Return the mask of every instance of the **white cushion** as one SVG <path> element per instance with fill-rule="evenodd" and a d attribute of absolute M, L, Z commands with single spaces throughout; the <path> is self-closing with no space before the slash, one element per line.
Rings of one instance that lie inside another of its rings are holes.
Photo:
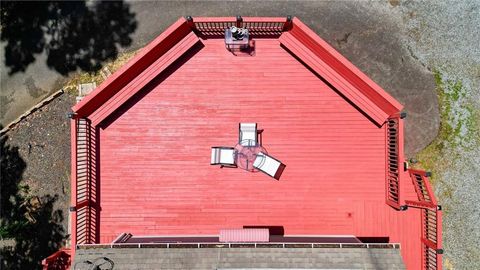
<path fill-rule="evenodd" d="M 243 130 L 255 130 L 256 128 L 256 123 L 240 123 L 240 129 Z"/>
<path fill-rule="evenodd" d="M 218 163 L 225 164 L 235 164 L 234 159 L 234 149 L 215 148 L 211 148 L 211 164 L 220 164 Z"/>
<path fill-rule="evenodd" d="M 234 149 L 221 149 L 220 154 L 220 163 L 225 164 L 234 164 Z"/>
<path fill-rule="evenodd" d="M 254 140 L 255 142 L 256 138 L 256 133 L 254 132 L 248 132 L 242 131 L 242 140 Z"/>
<path fill-rule="evenodd" d="M 240 143 L 245 146 L 251 146 L 256 145 L 257 136 L 256 123 L 240 123 Z M 253 144 L 253 145 L 248 144 L 252 144 L 252 143 L 247 140 L 253 141 Z"/>
<path fill-rule="evenodd" d="M 256 168 L 268 174 L 273 177 L 274 177 L 276 173 L 281 165 L 282 164 L 278 161 L 263 153 L 258 153 L 253 165 Z"/>

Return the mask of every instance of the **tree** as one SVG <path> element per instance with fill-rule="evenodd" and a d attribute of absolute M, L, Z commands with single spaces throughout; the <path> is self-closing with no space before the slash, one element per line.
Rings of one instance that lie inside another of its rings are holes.
<path fill-rule="evenodd" d="M 54 1 L 14 2 L 6 1 L 1 4 L 1 32 L 0 39 L 6 42 L 5 49 L 5 64 L 9 69 L 10 74 L 24 72 L 29 65 L 35 61 L 35 57 L 45 51 L 47 58 L 46 65 L 65 76 L 70 72 L 79 69 L 85 71 L 95 71 L 101 68 L 102 62 L 117 57 L 119 47 L 128 47 L 132 41 L 130 36 L 135 30 L 137 25 L 135 14 L 131 12 L 128 4 L 120 1 L 64 1 L 60 2 Z"/>
<path fill-rule="evenodd" d="M 22 183 L 23 175 L 27 165 L 20 155 L 18 147 L 9 145 L 7 135 L 3 134 L 0 139 L 0 240 L 10 239 L 14 241 L 13 247 L 9 248 L 0 248 L 0 269 L 41 269 L 41 260 L 47 257 L 59 249 L 62 245 L 66 237 L 65 232 L 62 226 L 63 214 L 61 210 L 55 210 L 54 205 L 58 197 L 47 195 L 39 197 L 31 193 L 28 186 Z"/>

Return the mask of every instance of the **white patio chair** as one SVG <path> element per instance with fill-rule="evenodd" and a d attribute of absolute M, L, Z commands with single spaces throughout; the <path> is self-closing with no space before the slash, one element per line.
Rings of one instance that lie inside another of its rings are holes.
<path fill-rule="evenodd" d="M 211 152 L 211 165 L 221 165 L 221 167 L 237 167 L 235 161 L 235 149 L 232 147 L 212 147 Z"/>
<path fill-rule="evenodd" d="M 253 146 L 257 145 L 258 141 L 257 123 L 240 123 L 239 126 L 239 144 L 243 146 Z"/>
<path fill-rule="evenodd" d="M 282 174 L 286 166 L 283 164 L 278 160 L 266 154 L 261 152 L 262 153 L 258 153 L 256 158 L 253 164 L 253 167 L 257 169 L 278 180 Z"/>

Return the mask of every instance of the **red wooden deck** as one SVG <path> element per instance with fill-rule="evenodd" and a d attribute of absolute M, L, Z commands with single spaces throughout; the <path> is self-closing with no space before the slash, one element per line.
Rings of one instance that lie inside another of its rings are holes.
<path fill-rule="evenodd" d="M 257 39 L 255 56 L 234 56 L 226 50 L 222 39 L 203 39 L 202 45 L 181 60 L 168 76 L 149 84 L 142 93 L 126 103 L 121 110 L 100 129 L 100 207 L 100 242 L 109 242 L 124 231 L 137 235 L 205 235 L 218 234 L 221 229 L 258 225 L 283 226 L 286 235 L 352 235 L 370 237 L 389 237 L 390 242 L 401 242 L 403 257 L 409 269 L 419 269 L 421 261 L 421 220 L 419 211 L 396 211 L 385 203 L 385 127 L 379 127 L 328 86 L 282 47 L 277 39 Z M 287 166 L 280 180 L 276 181 L 261 173 L 251 173 L 237 169 L 223 169 L 210 165 L 210 146 L 234 146 L 238 139 L 238 122 L 256 122 L 263 130 L 263 143 L 269 153 Z M 407 191 L 406 198 L 415 196 L 413 188 Z"/>

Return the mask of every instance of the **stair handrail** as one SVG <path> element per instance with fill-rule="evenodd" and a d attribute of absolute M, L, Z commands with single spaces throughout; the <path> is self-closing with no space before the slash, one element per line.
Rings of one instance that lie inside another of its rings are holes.
<path fill-rule="evenodd" d="M 442 269 L 442 256 L 443 252 L 442 245 L 442 208 L 438 203 L 429 180 L 431 173 L 423 170 L 413 169 L 408 169 L 408 172 L 413 183 L 418 199 L 417 201 L 409 200 L 405 200 L 406 205 L 410 208 L 417 208 L 421 210 L 422 218 L 421 226 L 422 230 L 421 242 L 422 246 L 422 269 Z"/>

